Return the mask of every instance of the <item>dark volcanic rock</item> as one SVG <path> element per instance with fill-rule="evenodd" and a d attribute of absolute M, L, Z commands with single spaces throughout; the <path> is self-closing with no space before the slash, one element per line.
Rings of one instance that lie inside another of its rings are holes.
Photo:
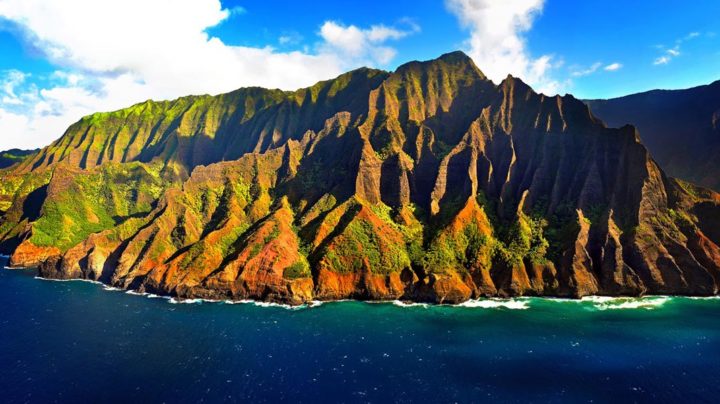
<path fill-rule="evenodd" d="M 672 176 L 720 191 L 720 80 L 708 85 L 682 90 L 656 90 L 608 100 L 592 100 L 586 101 L 596 115 L 612 126 L 628 124 L 636 125 L 642 135 L 643 142 L 663 169 Z"/>

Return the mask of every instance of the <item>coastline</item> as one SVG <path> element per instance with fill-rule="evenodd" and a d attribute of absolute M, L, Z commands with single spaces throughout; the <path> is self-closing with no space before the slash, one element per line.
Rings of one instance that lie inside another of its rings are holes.
<path fill-rule="evenodd" d="M 100 281 L 82 278 L 72 278 L 64 279 L 43 277 L 36 272 L 33 279 L 52 282 L 82 282 L 100 286 L 106 291 L 115 292 L 122 292 L 129 295 L 145 297 L 151 299 L 165 299 L 171 304 L 200 304 L 204 303 L 233 305 L 240 304 L 250 304 L 260 307 L 276 307 L 291 310 L 299 310 L 318 307 L 330 303 L 353 302 L 371 304 L 390 304 L 398 307 L 407 308 L 418 307 L 422 308 L 439 307 L 468 308 L 503 308 L 513 310 L 524 310 L 530 308 L 528 303 L 535 298 L 541 301 L 564 303 L 592 303 L 597 310 L 615 309 L 647 309 L 662 305 L 670 299 L 678 298 L 710 300 L 715 299 L 720 299 L 720 294 L 708 295 L 642 295 L 638 296 L 624 295 L 590 295 L 578 297 L 543 295 L 506 296 L 506 297 L 493 296 L 473 298 L 457 303 L 443 303 L 405 299 L 393 299 L 381 300 L 357 299 L 313 300 L 299 304 L 292 304 L 284 301 L 249 299 L 217 299 L 195 296 L 183 297 L 166 294 L 141 291 L 113 286 Z M 38 271 L 38 267 L 13 267 L 3 266 L 2 270 Z M 0 255 L 1 259 L 6 259 L 7 255 Z"/>
<path fill-rule="evenodd" d="M 351 299 L 329 300 L 322 301 L 315 300 L 299 305 L 293 305 L 285 303 L 247 299 L 240 300 L 195 298 L 182 298 L 113 287 L 97 281 L 77 278 L 71 279 L 54 279 L 35 276 L 34 279 L 51 282 L 82 282 L 100 286 L 106 291 L 113 292 L 120 292 L 133 296 L 165 300 L 170 304 L 199 304 L 248 305 L 266 308 L 280 308 L 293 311 L 316 308 L 327 304 L 346 303 L 359 303 L 373 305 L 390 305 L 400 308 L 420 308 L 424 309 L 437 308 L 527 310 L 531 308 L 534 301 L 564 304 L 564 303 L 585 304 L 598 311 L 625 309 L 651 310 L 662 306 L 672 299 L 707 300 L 715 300 L 720 299 L 720 295 L 704 296 L 663 295 L 627 296 L 610 296 L 594 295 L 577 298 L 570 298 L 546 296 L 519 296 L 502 298 L 498 297 L 488 297 L 468 300 L 457 304 L 419 302 L 405 300 L 367 300 Z"/>

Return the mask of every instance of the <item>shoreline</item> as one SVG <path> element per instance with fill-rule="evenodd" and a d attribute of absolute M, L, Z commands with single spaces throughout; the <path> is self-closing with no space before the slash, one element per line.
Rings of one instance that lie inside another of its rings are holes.
<path fill-rule="evenodd" d="M 314 300 L 297 305 L 290 304 L 283 302 L 246 299 L 235 300 L 231 299 L 217 299 L 194 297 L 180 297 L 120 288 L 95 280 L 80 278 L 61 279 L 41 277 L 36 272 L 33 279 L 51 282 L 82 282 L 101 286 L 105 291 L 116 292 L 153 299 L 165 299 L 171 304 L 199 304 L 208 303 L 232 305 L 243 304 L 250 304 L 260 307 L 275 307 L 290 310 L 300 310 L 314 308 L 327 304 L 347 302 L 353 302 L 369 304 L 386 304 L 404 308 L 430 308 L 435 307 L 458 308 L 467 308 L 525 310 L 530 308 L 529 302 L 535 299 L 542 301 L 562 303 L 591 303 L 597 310 L 616 309 L 650 309 L 661 306 L 670 299 L 677 298 L 683 298 L 693 300 L 711 300 L 720 299 L 720 294 L 700 296 L 694 295 L 644 295 L 640 296 L 618 295 L 590 295 L 577 298 L 547 295 L 543 296 L 532 296 L 484 297 L 469 299 L 463 302 L 453 304 L 415 301 L 404 299 L 382 300 L 350 299 L 326 300 Z M 37 267 L 11 267 L 3 266 L 2 270 L 37 271 Z"/>

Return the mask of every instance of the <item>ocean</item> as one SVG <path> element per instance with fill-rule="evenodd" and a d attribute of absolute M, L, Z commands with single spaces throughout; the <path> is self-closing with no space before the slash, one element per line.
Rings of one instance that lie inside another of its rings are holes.
<path fill-rule="evenodd" d="M 473 301 L 461 306 L 435 306 L 392 303 L 335 302 L 295 308 L 264 304 L 192 301 L 183 303 L 163 298 L 133 294 L 84 281 L 52 281 L 37 279 L 33 270 L 0 270 L 0 401 L 5 402 L 273 402 L 555 402 L 715 402 L 720 392 L 720 299 L 653 297 L 638 299 L 591 298 L 580 301 L 533 298 Z"/>

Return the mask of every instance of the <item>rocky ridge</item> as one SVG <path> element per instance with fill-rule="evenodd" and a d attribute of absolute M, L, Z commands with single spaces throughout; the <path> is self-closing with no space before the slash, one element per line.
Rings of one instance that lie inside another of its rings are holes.
<path fill-rule="evenodd" d="M 608 100 L 590 100 L 586 101 L 594 113 L 610 125 L 622 125 L 630 123 L 638 127 L 642 135 L 642 141 L 660 165 L 669 175 L 689 181 L 720 192 L 720 122 L 720 80 L 711 84 L 682 90 L 655 90 Z"/>

